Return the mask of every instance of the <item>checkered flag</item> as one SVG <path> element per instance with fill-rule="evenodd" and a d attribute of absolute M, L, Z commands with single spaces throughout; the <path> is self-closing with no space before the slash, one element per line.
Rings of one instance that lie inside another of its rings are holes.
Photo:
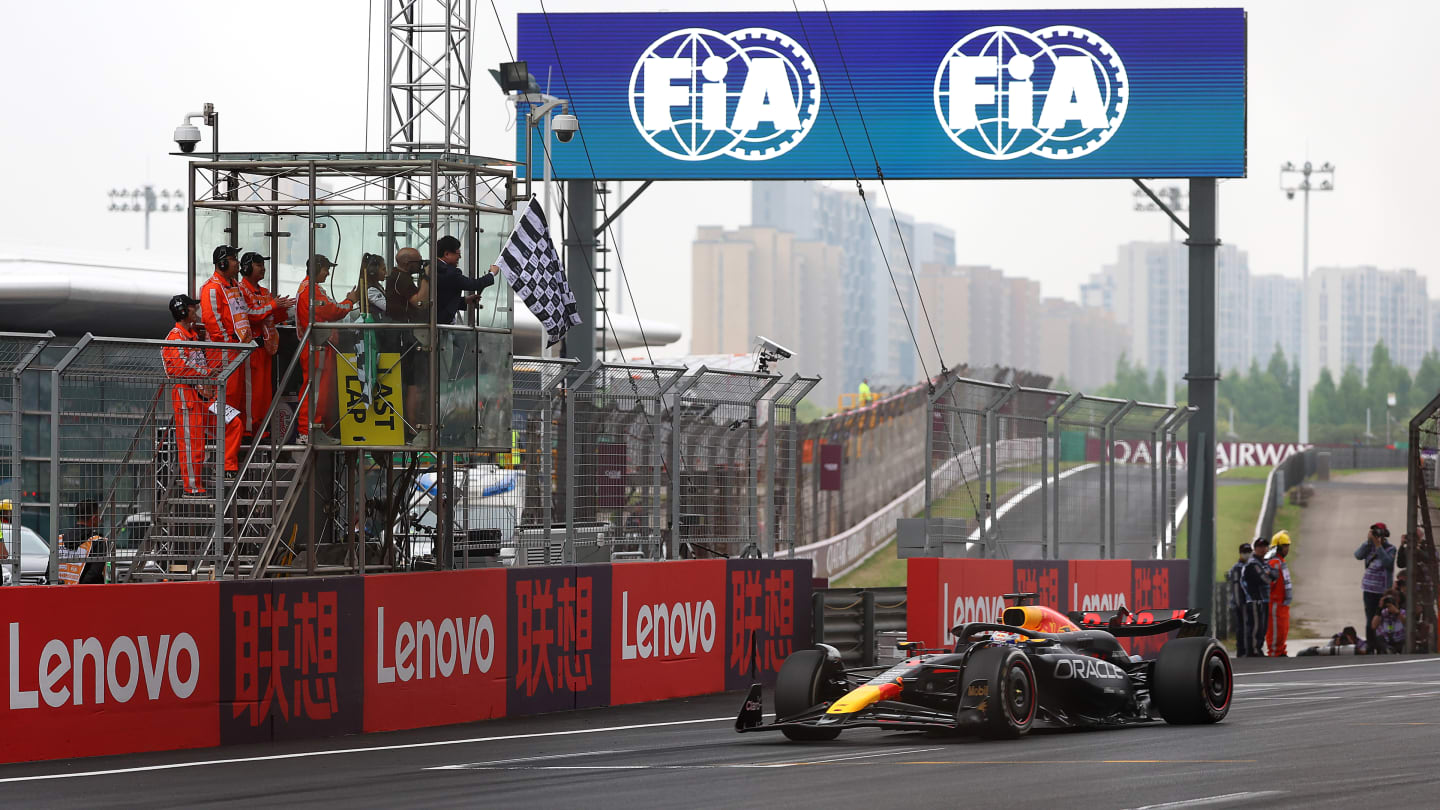
<path fill-rule="evenodd" d="M 554 245 L 549 235 L 546 220 L 536 200 L 532 198 L 496 262 L 514 291 L 541 322 L 547 335 L 547 347 L 561 340 L 571 326 L 581 325 L 581 318 L 576 309 L 576 299 L 569 286 Z"/>

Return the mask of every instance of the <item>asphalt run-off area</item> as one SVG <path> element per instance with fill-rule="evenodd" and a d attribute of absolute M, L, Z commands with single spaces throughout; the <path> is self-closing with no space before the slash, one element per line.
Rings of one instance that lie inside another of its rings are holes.
<path fill-rule="evenodd" d="M 1194 727 L 1153 725 L 1093 731 L 1041 731 L 1010 742 L 855 729 L 832 743 L 793 744 L 777 734 L 737 734 L 732 730 L 740 693 L 359 737 L 15 765 L 0 768 L 0 795 L 5 806 L 168 807 L 293 805 L 347 807 L 581 807 L 585 808 L 903 806 L 908 803 L 985 808 L 1353 807 L 1381 794 L 1392 804 L 1429 807 L 1434 800 L 1434 753 L 1440 746 L 1440 657 L 1348 657 L 1237 661 L 1234 706 L 1224 723 Z"/>

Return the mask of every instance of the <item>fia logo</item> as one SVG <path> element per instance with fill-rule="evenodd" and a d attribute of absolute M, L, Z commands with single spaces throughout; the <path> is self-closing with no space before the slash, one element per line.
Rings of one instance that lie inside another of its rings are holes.
<path fill-rule="evenodd" d="M 648 47 L 633 68 L 629 91 L 632 119 L 640 134 L 656 150 L 677 160 L 702 161 L 725 155 L 744 160 L 768 160 L 784 154 L 803 141 L 818 117 L 821 91 L 819 77 L 809 54 L 789 36 L 766 28 L 745 28 L 726 34 L 703 28 L 688 28 L 666 34 Z"/>
<path fill-rule="evenodd" d="M 1031 154 L 1050 159 L 1074 159 L 1093 152 L 1109 141 L 1124 119 L 1128 101 L 1128 80 L 1122 60 L 1109 44 L 1091 31 L 1070 26 L 1053 26 L 1030 32 L 1007 26 L 992 26 L 973 32 L 956 43 L 939 65 L 933 86 L 937 117 L 951 139 L 968 153 L 987 160 L 1008 160 Z"/>

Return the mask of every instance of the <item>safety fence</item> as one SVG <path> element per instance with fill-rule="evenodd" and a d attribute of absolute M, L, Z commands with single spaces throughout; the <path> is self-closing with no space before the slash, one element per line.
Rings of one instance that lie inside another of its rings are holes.
<path fill-rule="evenodd" d="M 1409 422 L 1406 532 L 1400 553 L 1408 573 L 1404 602 L 1411 607 L 1406 613 L 1406 652 L 1433 653 L 1440 649 L 1440 612 L 1436 597 L 1440 595 L 1440 554 L 1437 550 L 1434 532 L 1440 521 L 1440 477 L 1436 470 L 1440 462 L 1440 393 Z"/>
<path fill-rule="evenodd" d="M 0 738 L 0 763 L 390 731 L 731 691 L 759 682 L 772 684 L 786 656 L 811 644 L 811 582 L 809 562 L 733 559 L 498 569 L 363 576 L 106 586 L 102 588 L 11 588 L 0 590 L 0 608 L 8 621 L 9 699 L 0 709 L 7 734 Z"/>
<path fill-rule="evenodd" d="M 224 448 L 239 436 L 233 423 L 215 419 L 214 402 L 224 402 L 227 382 L 245 371 L 246 349 L 234 345 L 86 337 L 46 350 L 46 337 L 21 335 L 0 339 L 1 410 L 9 507 L 5 541 L 35 547 L 11 560 L 9 581 L 92 582 L 241 578 L 701 557 L 755 557 L 790 551 L 797 522 L 801 444 L 796 408 L 819 379 L 670 366 L 597 364 L 585 370 L 563 359 L 514 357 L 505 408 L 510 426 L 509 451 L 427 452 L 297 443 L 293 438 L 300 365 L 293 360 L 276 376 L 278 395 L 253 431 L 270 439 L 241 446 L 237 473 L 227 476 Z"/>
<path fill-rule="evenodd" d="M 1142 559 L 1173 556 L 1178 519 L 1179 489 L 1184 483 L 1179 450 L 1182 429 L 1194 409 L 1159 405 L 949 376 L 929 396 L 925 491 L 926 553 L 1021 559 L 1117 558 Z M 1126 443 L 1141 447 L 1137 452 L 1116 453 Z"/>

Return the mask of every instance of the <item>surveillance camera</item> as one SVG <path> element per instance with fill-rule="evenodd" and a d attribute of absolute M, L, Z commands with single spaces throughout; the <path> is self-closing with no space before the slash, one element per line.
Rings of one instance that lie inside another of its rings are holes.
<path fill-rule="evenodd" d="M 763 336 L 758 336 L 757 339 L 761 345 L 763 350 L 773 354 L 782 359 L 791 359 L 795 354 L 787 348 L 770 339 Z"/>
<path fill-rule="evenodd" d="M 183 153 L 193 153 L 201 138 L 200 128 L 187 124 L 176 127 L 174 134 L 174 140 Z"/>
<path fill-rule="evenodd" d="M 571 141 L 575 134 L 579 129 L 578 119 L 574 115 L 564 114 L 559 114 L 554 116 L 552 123 L 552 130 L 561 143 L 567 143 Z"/>

